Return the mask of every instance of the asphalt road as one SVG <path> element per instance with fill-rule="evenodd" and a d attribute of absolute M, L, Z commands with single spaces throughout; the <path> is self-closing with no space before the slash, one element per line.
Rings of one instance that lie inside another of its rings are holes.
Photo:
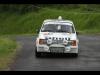
<path fill-rule="evenodd" d="M 17 55 L 14 63 L 10 66 L 10 70 L 13 71 L 100 71 L 100 36 L 90 35 L 92 36 L 88 35 L 79 35 L 80 44 L 79 45 L 79 56 L 77 58 L 59 56 L 54 57 L 51 55 L 50 57 L 46 56 L 42 58 L 36 58 L 35 55 L 35 46 L 34 41 L 35 43 L 36 36 L 16 36 L 16 40 L 21 43 L 22 47 L 20 51 L 19 51 Z"/>

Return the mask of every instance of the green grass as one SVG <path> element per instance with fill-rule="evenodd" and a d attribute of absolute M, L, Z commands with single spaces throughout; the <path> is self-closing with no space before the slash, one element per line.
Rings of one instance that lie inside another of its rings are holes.
<path fill-rule="evenodd" d="M 15 41 L 3 36 L 4 37 L 0 37 L 0 70 L 5 70 L 9 68 L 9 63 L 10 65 L 13 61 L 13 57 L 14 58 L 16 52 L 17 44 Z"/>
<path fill-rule="evenodd" d="M 42 9 L 37 12 L 29 12 L 24 14 L 10 13 L 8 12 L 4 13 L 0 13 L 0 34 L 32 34 L 36 33 L 36 29 L 41 27 L 42 23 L 44 19 L 55 18 L 53 19 L 58 18 L 59 15 L 63 17 L 65 19 L 72 20 L 74 23 L 77 31 L 79 31 L 85 33 L 100 33 L 100 14 L 99 12 L 85 11 L 81 11 L 84 9 L 80 8 L 82 9 L 72 9 L 74 10 L 70 9 L 72 10 L 67 9 L 63 10 L 65 9 L 59 9 L 51 8 L 53 9 L 49 8 L 46 8 Z"/>

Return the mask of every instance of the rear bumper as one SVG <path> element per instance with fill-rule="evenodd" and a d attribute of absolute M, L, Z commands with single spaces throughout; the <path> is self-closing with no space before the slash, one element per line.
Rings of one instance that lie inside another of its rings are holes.
<path fill-rule="evenodd" d="M 65 49 L 63 53 L 78 53 L 78 46 L 73 47 L 73 46 L 68 47 L 61 45 L 54 45 L 50 46 L 44 45 L 40 45 L 36 46 L 37 53 L 38 52 L 51 53 L 54 53 L 52 52 L 51 52 L 49 48 L 52 47 L 59 47 L 57 48 L 61 47 L 64 47 Z"/>

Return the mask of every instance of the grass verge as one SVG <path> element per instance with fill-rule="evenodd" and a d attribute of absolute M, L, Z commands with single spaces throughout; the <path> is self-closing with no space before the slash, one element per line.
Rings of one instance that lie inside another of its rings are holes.
<path fill-rule="evenodd" d="M 8 69 L 9 65 L 13 62 L 13 59 L 16 54 L 16 50 L 18 47 L 17 43 L 13 40 L 10 40 L 12 39 L 5 37 L 1 37 L 0 35 L 0 70 L 4 70 Z"/>
<path fill-rule="evenodd" d="M 37 12 L 29 12 L 24 14 L 12 13 L 7 12 L 3 13 L 0 13 L 0 33 L 1 35 L 4 34 L 2 35 L 7 34 L 34 34 L 36 33 L 36 29 L 41 27 L 42 23 L 44 19 L 50 19 L 48 18 L 54 19 L 58 18 L 59 15 L 63 17 L 65 19 L 72 20 L 74 23 L 77 31 L 80 31 L 86 34 L 89 33 L 94 33 L 92 34 L 99 33 L 100 33 L 100 12 L 84 12 L 80 10 L 76 9 L 78 10 L 70 10 L 64 9 L 66 10 L 57 9 L 51 8 L 53 9 L 47 8 L 43 8 L 45 9 L 42 9 Z"/>

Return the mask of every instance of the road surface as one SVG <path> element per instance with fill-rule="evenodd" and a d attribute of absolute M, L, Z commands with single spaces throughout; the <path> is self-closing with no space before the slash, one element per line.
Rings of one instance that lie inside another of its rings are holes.
<path fill-rule="evenodd" d="M 67 57 L 60 56 L 56 57 L 51 56 L 49 57 L 46 56 L 42 58 L 36 58 L 35 55 L 35 43 L 34 45 L 36 37 L 37 36 L 16 36 L 16 40 L 21 43 L 22 47 L 20 51 L 20 53 L 19 51 L 14 62 L 10 67 L 10 70 L 13 71 L 100 71 L 100 36 L 90 35 L 79 35 L 80 44 L 79 45 L 79 56 L 77 58 Z"/>

